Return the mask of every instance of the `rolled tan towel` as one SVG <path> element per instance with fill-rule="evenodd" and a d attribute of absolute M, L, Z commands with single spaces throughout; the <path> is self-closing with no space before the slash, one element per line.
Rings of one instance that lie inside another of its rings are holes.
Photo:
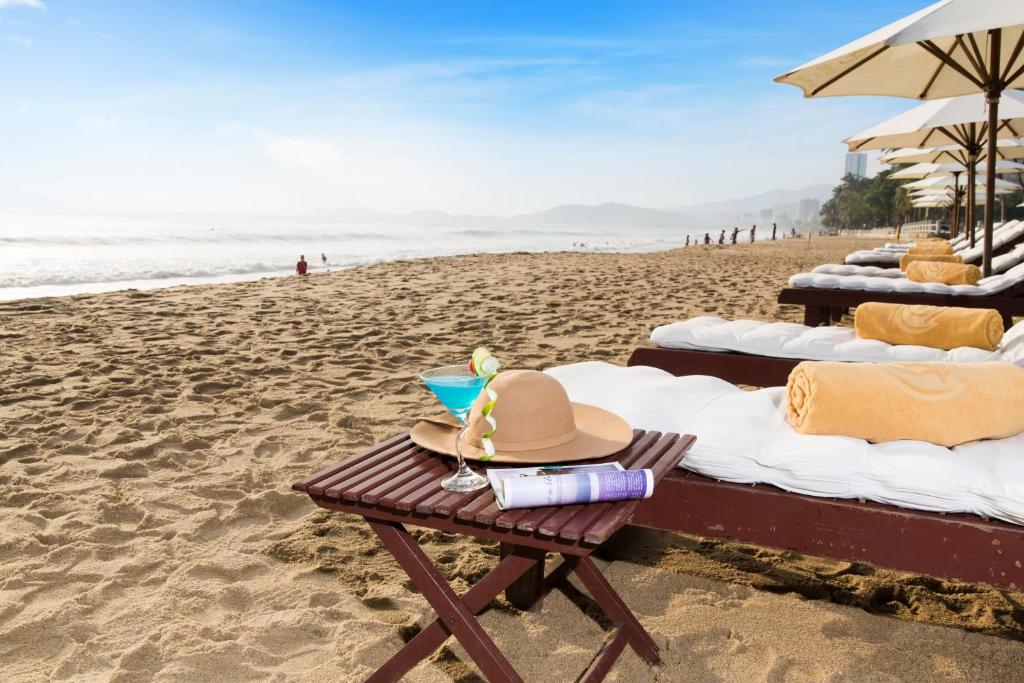
<path fill-rule="evenodd" d="M 962 284 L 975 285 L 979 282 L 982 276 L 982 272 L 977 266 L 958 263 L 953 263 L 930 261 L 913 261 L 907 267 L 906 272 L 907 278 L 913 281 L 922 283 L 935 282 L 951 285 L 958 285 Z"/>
<path fill-rule="evenodd" d="M 917 345 L 946 350 L 962 347 L 973 347 L 993 352 L 999 345 L 1005 332 L 1000 314 L 996 310 L 867 302 L 856 307 L 854 319 L 855 330 L 859 338 L 877 340 L 897 345 Z"/>
<path fill-rule="evenodd" d="M 933 254 L 908 254 L 900 255 L 899 263 L 900 269 L 904 271 L 910 263 L 917 261 L 929 261 L 955 263 L 963 263 L 963 257 L 959 255 Z"/>
<path fill-rule="evenodd" d="M 908 249 L 908 254 L 938 254 L 953 255 L 953 246 L 944 242 L 927 242 L 913 246 Z"/>
<path fill-rule="evenodd" d="M 810 362 L 804 361 L 791 372 L 787 386 L 788 418 L 795 430 L 801 434 L 849 436 L 877 443 L 904 439 L 924 441 L 948 447 L 983 439 L 1005 438 L 1024 432 L 1024 369 L 1008 363 L 876 363 Z"/>

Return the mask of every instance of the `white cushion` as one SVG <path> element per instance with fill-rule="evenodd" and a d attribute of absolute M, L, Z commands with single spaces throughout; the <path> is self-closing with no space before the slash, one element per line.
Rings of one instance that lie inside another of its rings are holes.
<path fill-rule="evenodd" d="M 842 289 L 864 291 L 944 294 L 968 296 L 985 296 L 999 293 L 1024 281 L 1024 263 L 1019 263 L 1002 274 L 998 274 L 983 279 L 976 285 L 948 285 L 941 283 L 917 283 L 905 278 L 850 276 L 846 277 L 827 273 L 802 273 L 792 276 L 789 280 L 789 287 L 828 289 Z"/>
<path fill-rule="evenodd" d="M 967 512 L 1024 525 L 1024 435 L 966 444 L 950 449 L 928 443 L 908 440 L 876 444 L 849 437 L 799 435 L 786 421 L 785 388 L 773 388 L 749 392 L 716 378 L 704 376 L 674 377 L 659 369 L 647 367 L 624 368 L 597 361 L 548 369 L 548 373 L 562 383 L 572 401 L 598 406 L 622 416 L 634 428 L 696 435 L 697 440 L 679 466 L 718 479 L 741 483 L 764 483 L 805 495 L 869 500 L 914 509 L 954 513 Z"/>
<path fill-rule="evenodd" d="M 899 244 L 887 243 L 884 247 L 880 247 L 869 250 L 862 250 L 849 254 L 845 259 L 845 264 L 854 265 L 869 263 L 877 263 L 898 265 L 900 256 L 906 253 L 911 244 Z M 993 248 L 998 249 L 1005 245 L 1016 241 L 1024 237 L 1024 221 L 1013 220 L 1005 223 L 996 223 L 993 229 Z M 954 253 L 962 256 L 967 263 L 972 263 L 981 259 L 983 254 L 983 247 L 980 234 L 976 241 L 978 246 L 969 249 L 969 241 L 961 236 L 950 242 L 954 247 Z"/>
<path fill-rule="evenodd" d="M 871 277 L 905 278 L 906 274 L 897 267 L 891 268 L 883 268 L 875 266 L 862 266 L 846 264 L 824 264 L 814 268 L 811 272 L 842 276 L 850 276 L 857 275 Z M 994 274 L 1004 273 L 1011 268 L 1024 262 L 1024 244 L 1020 244 L 1010 251 L 993 259 L 992 264 L 992 270 Z"/>
<path fill-rule="evenodd" d="M 962 347 L 948 351 L 916 345 L 891 345 L 881 341 L 860 339 L 852 327 L 813 327 L 792 323 L 741 320 L 729 321 L 717 317 L 703 316 L 658 327 L 651 334 L 651 343 L 663 348 L 737 352 L 755 355 L 794 359 L 857 362 L 931 361 L 962 362 L 979 362 L 1008 359 L 1001 354 L 1011 349 L 1013 353 L 1009 361 L 1024 365 L 1024 322 L 1017 324 L 1008 332 L 996 353 L 970 347 Z"/>

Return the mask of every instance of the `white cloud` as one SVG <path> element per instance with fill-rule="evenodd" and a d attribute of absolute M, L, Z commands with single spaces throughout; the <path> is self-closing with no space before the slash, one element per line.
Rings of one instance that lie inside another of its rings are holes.
<path fill-rule="evenodd" d="M 268 157 L 281 164 L 291 166 L 326 166 L 334 164 L 341 158 L 337 148 L 333 142 L 320 140 L 314 140 L 302 138 L 283 137 L 264 144 L 264 150 Z"/>
<path fill-rule="evenodd" d="M 6 40 L 11 43 L 26 48 L 32 47 L 33 43 L 33 39 L 23 36 L 12 35 L 6 37 Z"/>
<path fill-rule="evenodd" d="M 0 0 L 0 8 L 7 7 L 21 6 L 39 9 L 45 9 L 46 7 L 45 3 L 41 0 Z"/>

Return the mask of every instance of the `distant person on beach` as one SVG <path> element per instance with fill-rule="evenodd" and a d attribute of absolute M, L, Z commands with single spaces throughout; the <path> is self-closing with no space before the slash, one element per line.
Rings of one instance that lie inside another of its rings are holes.
<path fill-rule="evenodd" d="M 300 258 L 296 265 L 296 274 L 300 276 L 304 276 L 307 274 L 308 264 L 305 259 L 304 255 L 300 255 Z"/>
<path fill-rule="evenodd" d="M 706 246 L 710 246 L 711 242 L 711 240 L 710 233 L 706 232 L 704 238 L 704 245 Z"/>
<path fill-rule="evenodd" d="M 737 240 L 739 231 L 739 227 L 734 227 L 734 229 L 731 236 L 731 244 L 733 245 L 737 244 Z"/>
<path fill-rule="evenodd" d="M 791 228 L 791 236 L 792 238 L 796 238 L 797 237 L 797 233 L 795 229 L 796 228 Z"/>
<path fill-rule="evenodd" d="M 324 252 L 321 255 L 321 259 L 323 266 L 327 266 L 328 259 L 327 258 Z"/>
<path fill-rule="evenodd" d="M 725 233 L 726 233 L 725 229 L 722 229 L 722 230 L 719 237 L 718 244 L 720 245 L 724 245 L 725 243 Z"/>
<path fill-rule="evenodd" d="M 756 230 L 756 225 L 753 225 L 750 230 L 749 235 L 749 240 L 752 244 L 755 240 Z"/>
<path fill-rule="evenodd" d="M 686 236 L 685 247 L 689 247 L 690 245 L 690 236 L 688 235 Z"/>
<path fill-rule="evenodd" d="M 772 238 L 771 236 L 772 241 L 775 241 L 776 239 L 777 224 L 773 221 L 772 228 Z"/>

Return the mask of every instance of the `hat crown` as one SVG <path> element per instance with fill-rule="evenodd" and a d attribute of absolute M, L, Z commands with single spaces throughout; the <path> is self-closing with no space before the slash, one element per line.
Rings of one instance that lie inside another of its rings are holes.
<path fill-rule="evenodd" d="M 541 372 L 529 370 L 513 370 L 499 373 L 487 387 L 498 396 L 491 415 L 499 425 L 492 438 L 495 448 L 500 451 L 523 451 L 556 446 L 567 443 L 576 437 L 577 432 L 572 405 L 564 388 L 556 379 Z M 482 435 L 490 430 L 490 424 L 483 418 L 482 409 L 491 399 L 485 390 L 474 403 L 468 421 L 469 427 L 466 438 L 469 443 L 480 445 Z"/>

